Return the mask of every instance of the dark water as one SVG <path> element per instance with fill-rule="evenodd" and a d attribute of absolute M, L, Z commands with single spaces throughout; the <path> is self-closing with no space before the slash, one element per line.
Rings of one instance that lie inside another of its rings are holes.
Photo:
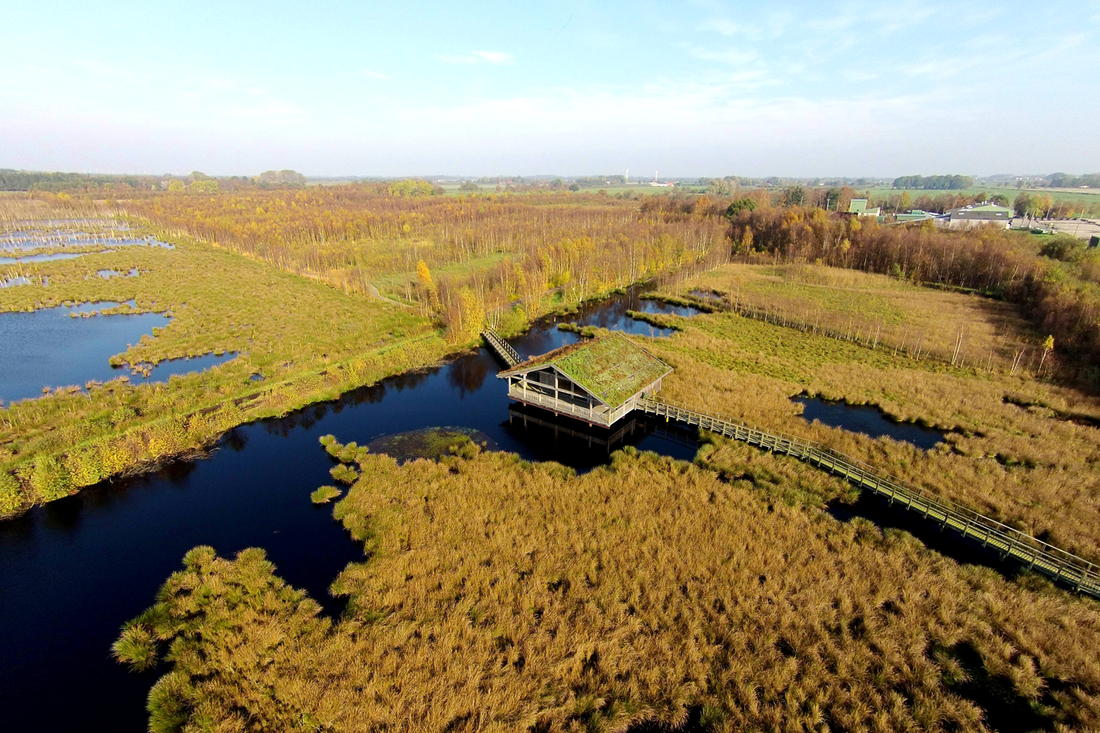
<path fill-rule="evenodd" d="M 875 438 L 886 437 L 911 444 L 923 450 L 930 450 L 943 441 L 943 432 L 911 423 L 900 423 L 888 420 L 878 408 L 867 406 L 854 406 L 839 402 L 833 402 L 815 398 L 800 396 L 792 399 L 804 406 L 803 418 L 810 422 L 819 421 L 826 425 L 864 434 Z"/>
<path fill-rule="evenodd" d="M 691 290 L 689 295 L 700 299 L 717 303 L 721 303 L 723 300 L 722 296 L 712 291 L 702 290 Z"/>
<path fill-rule="evenodd" d="M 145 731 L 144 700 L 156 674 L 134 675 L 109 659 L 109 648 L 122 623 L 150 605 L 160 584 L 179 567 L 185 551 L 204 543 L 226 556 L 253 545 L 264 548 L 286 581 L 307 591 L 331 613 L 339 613 L 343 604 L 327 595 L 328 586 L 342 568 L 363 555 L 331 516 L 331 507 L 311 505 L 309 493 L 331 480 L 327 472 L 334 464 L 317 441 L 325 433 L 364 445 L 379 437 L 443 424 L 479 430 L 501 450 L 515 452 L 530 460 L 557 460 L 583 471 L 606 462 L 610 452 L 627 444 L 689 460 L 697 450 L 692 431 L 679 432 L 641 419 L 618 423 L 614 432 L 581 433 L 578 424 L 535 410 L 510 409 L 505 383 L 494 376 L 503 366 L 482 349 L 438 368 L 402 375 L 278 419 L 250 424 L 228 434 L 208 459 L 179 463 L 148 477 L 105 483 L 0 524 L 0 706 L 3 731 L 81 730 Z M 577 340 L 577 335 L 557 330 L 559 320 L 609 327 L 619 324 L 632 333 L 647 333 L 650 327 L 625 317 L 625 310 L 642 310 L 635 291 L 599 306 L 587 306 L 573 317 L 549 319 L 512 342 L 521 356 L 535 355 Z"/>
<path fill-rule="evenodd" d="M 148 377 L 131 373 L 130 369 L 111 367 L 109 357 L 123 352 L 154 328 L 166 326 L 172 319 L 157 313 L 98 315 L 92 318 L 72 317 L 74 313 L 97 313 L 103 309 L 118 306 L 116 302 L 101 302 L 39 310 L 32 313 L 0 313 L 0 341 L 4 346 L 0 359 L 0 400 L 8 402 L 41 396 L 44 387 L 80 386 L 92 380 L 105 381 L 128 375 L 132 382 L 164 382 L 172 376 L 200 371 L 228 361 L 237 355 L 232 353 L 166 360 L 153 367 Z"/>
<path fill-rule="evenodd" d="M 563 318 L 551 319 L 552 322 L 567 321 L 582 326 L 595 326 L 634 335 L 655 337 L 668 336 L 674 333 L 674 329 L 662 329 L 642 321 L 636 320 L 627 315 L 628 311 L 655 314 L 668 314 L 682 316 L 691 316 L 700 313 L 697 309 L 667 304 L 654 300 L 639 298 L 640 291 L 633 290 L 618 296 L 610 302 L 604 301 L 599 304 L 588 304 L 580 307 L 577 313 Z"/>

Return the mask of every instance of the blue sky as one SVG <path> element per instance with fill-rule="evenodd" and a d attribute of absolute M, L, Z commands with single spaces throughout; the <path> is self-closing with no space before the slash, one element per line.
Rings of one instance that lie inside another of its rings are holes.
<path fill-rule="evenodd" d="M 249 174 L 272 168 L 293 168 L 310 175 L 619 173 L 629 168 L 633 176 L 784 175 L 788 176 L 1100 172 L 1100 0 L 1046 2 L 717 2 L 321 2 L 17 2 L 0 0 L 5 64 L 0 76 L 0 167 L 98 172 Z"/>

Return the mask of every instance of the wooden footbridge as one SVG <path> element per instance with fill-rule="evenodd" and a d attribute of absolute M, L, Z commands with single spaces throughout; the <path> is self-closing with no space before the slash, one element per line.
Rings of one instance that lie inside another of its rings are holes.
<path fill-rule="evenodd" d="M 513 347 L 493 330 L 487 328 L 482 334 L 487 343 L 494 351 L 506 364 L 508 368 L 516 367 L 521 360 L 518 354 Z"/>
<path fill-rule="evenodd" d="M 1008 559 L 1081 593 L 1100 598 L 1100 566 L 948 500 L 932 496 L 920 488 L 878 473 L 868 465 L 814 442 L 758 429 L 743 423 L 709 415 L 655 399 L 651 396 L 642 396 L 632 404 L 634 410 L 744 442 L 772 452 L 784 454 L 818 467 L 922 517 L 931 523 L 974 541 Z M 521 362 L 513 348 L 495 332 L 488 330 L 483 335 L 486 341 L 511 370 Z"/>

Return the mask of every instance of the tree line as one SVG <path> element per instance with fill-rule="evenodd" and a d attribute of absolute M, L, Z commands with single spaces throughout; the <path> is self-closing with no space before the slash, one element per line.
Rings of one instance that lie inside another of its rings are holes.
<path fill-rule="evenodd" d="M 1075 188 L 1079 187 L 1100 188 L 1100 173 L 1096 173 L 1077 176 L 1064 173 L 1055 173 L 1046 178 L 1050 187 L 1059 188 Z"/>
<path fill-rule="evenodd" d="M 130 194 L 141 191 L 160 190 L 189 190 L 201 193 L 213 193 L 219 190 L 238 190 L 250 188 L 281 188 L 306 186 L 307 180 L 304 175 L 294 170 L 266 171 L 256 176 L 234 176 L 212 177 L 196 170 L 188 175 L 129 175 L 88 174 L 65 172 L 49 172 L 0 169 L 0 191 L 29 191 L 102 194 L 107 193 Z"/>
<path fill-rule="evenodd" d="M 969 176 L 957 175 L 937 175 L 929 176 L 911 175 L 896 178 L 893 182 L 893 188 L 898 189 L 931 190 L 959 190 L 970 188 L 973 184 L 973 178 Z"/>

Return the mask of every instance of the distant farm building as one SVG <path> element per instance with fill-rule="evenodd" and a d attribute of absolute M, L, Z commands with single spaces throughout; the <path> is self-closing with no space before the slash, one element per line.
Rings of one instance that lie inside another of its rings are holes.
<path fill-rule="evenodd" d="M 937 223 L 943 226 L 951 228 L 965 228 L 982 225 L 993 224 L 1008 229 L 1013 214 L 1012 209 L 988 202 L 947 210 L 942 217 L 937 218 Z"/>
<path fill-rule="evenodd" d="M 511 399 L 607 428 L 634 410 L 641 398 L 650 397 L 660 389 L 662 379 L 673 370 L 662 361 L 620 334 L 612 334 L 601 338 L 563 347 L 540 356 L 529 359 L 499 373 L 498 377 L 508 379 L 508 394 Z"/>
<path fill-rule="evenodd" d="M 848 212 L 860 216 L 880 216 L 880 207 L 868 208 L 868 199 L 861 198 L 851 199 Z"/>
<path fill-rule="evenodd" d="M 918 209 L 915 209 L 907 213 L 900 213 L 896 214 L 895 218 L 897 222 L 905 222 L 907 223 L 923 221 L 935 218 L 937 215 L 933 213 Z"/>

